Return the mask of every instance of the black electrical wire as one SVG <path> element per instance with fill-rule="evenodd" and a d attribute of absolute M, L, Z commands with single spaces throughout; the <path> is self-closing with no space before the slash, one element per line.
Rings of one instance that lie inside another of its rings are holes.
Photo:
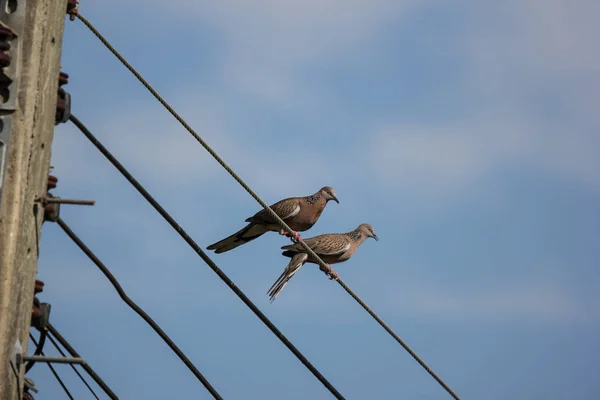
<path fill-rule="evenodd" d="M 70 364 L 70 366 L 76 374 L 88 389 L 93 396 L 98 400 L 99 400 L 99 398 L 86 380 L 80 373 L 77 369 L 73 364 Z M 48 339 L 59 353 L 64 357 L 67 357 L 63 350 L 60 347 L 56 341 L 50 335 L 46 335 Z"/>
<path fill-rule="evenodd" d="M 47 363 L 48 366 L 50 370 L 62 388 L 63 390 L 69 398 L 69 399 L 74 400 L 74 399 L 70 392 L 58 374 L 54 368 L 51 363 Z M 39 348 L 38 343 L 35 339 L 31 333 L 29 335 L 32 342 Z M 40 352 L 40 353 L 43 357 L 44 353 L 45 352 L 41 351 Z"/>
<path fill-rule="evenodd" d="M 172 340 L 149 315 L 132 300 L 128 296 L 112 273 L 108 269 L 99 259 L 71 229 L 61 218 L 58 218 L 57 223 L 72 240 L 88 257 L 101 271 L 111 283 L 123 301 L 143 319 L 146 321 L 180 359 L 213 396 L 216 399 L 223 399 L 216 390 L 176 344 Z"/>
<path fill-rule="evenodd" d="M 87 362 L 81 365 L 82 367 L 90 376 L 102 389 L 110 398 L 112 400 L 119 400 L 118 396 L 114 393 L 111 389 L 99 376 L 91 367 Z M 71 356 L 77 358 L 82 358 L 79 354 L 51 323 L 48 323 L 47 326 L 48 331 L 50 334 L 49 338 L 52 336 L 64 347 Z"/>
<path fill-rule="evenodd" d="M 208 144 L 195 131 L 152 86 L 143 77 L 107 40 L 86 18 L 79 14 L 77 16 L 105 46 L 145 87 L 167 110 L 212 156 L 269 214 L 281 227 L 291 235 L 295 234 L 288 225 L 256 194 Z M 408 345 L 379 317 L 338 277 L 337 281 L 348 294 L 354 299 L 406 350 L 455 400 L 460 400 L 457 394 L 439 377 L 433 371 L 430 367 L 426 365 Z M 311 248 L 302 241 L 299 242 L 308 254 L 313 257 L 324 271 L 329 271 L 330 267 L 321 260 Z"/>
<path fill-rule="evenodd" d="M 200 247 L 175 220 L 149 193 L 127 170 L 102 144 L 83 123 L 72 114 L 68 117 L 94 145 L 113 165 L 155 209 L 218 276 L 284 344 L 313 374 L 337 399 L 345 399 L 342 395 L 312 364 L 260 310 L 235 284 L 206 254 Z"/>
<path fill-rule="evenodd" d="M 37 342 L 36 347 L 36 348 L 33 355 L 37 355 L 36 356 L 41 354 L 46 340 L 47 335 L 47 331 L 45 330 L 41 330 L 40 333 L 39 342 Z M 35 365 L 35 361 L 31 360 L 29 360 L 26 365 L 25 368 L 25 374 Z M 31 338 L 31 333 L 30 336 Z M 35 341 L 34 344 L 36 343 Z"/>

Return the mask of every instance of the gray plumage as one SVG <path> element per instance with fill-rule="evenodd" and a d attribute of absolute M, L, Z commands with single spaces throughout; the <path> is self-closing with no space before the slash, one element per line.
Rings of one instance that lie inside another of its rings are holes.
<path fill-rule="evenodd" d="M 355 230 L 345 233 L 324 234 L 302 240 L 327 264 L 334 264 L 344 262 L 351 258 L 354 253 L 366 238 L 370 237 L 379 240 L 370 224 L 361 224 Z M 309 255 L 300 243 L 296 243 L 291 245 L 283 246 L 283 250 L 282 255 L 292 258 L 283 272 L 271 287 L 268 292 L 271 303 L 275 299 L 298 270 L 306 263 L 311 263 L 318 264 L 315 258 Z M 330 266 L 330 271 L 326 271 L 333 279 L 337 279 L 337 274 Z"/>
<path fill-rule="evenodd" d="M 295 232 L 302 232 L 311 228 L 318 220 L 329 200 L 339 203 L 333 188 L 325 186 L 313 195 L 302 197 L 293 197 L 284 199 L 270 206 L 277 215 Z M 254 215 L 246 219 L 249 224 L 237 232 L 220 241 L 213 244 L 207 247 L 208 250 L 213 250 L 218 254 L 228 251 L 255 239 L 267 232 L 274 231 L 284 235 L 288 235 L 264 208 Z"/>

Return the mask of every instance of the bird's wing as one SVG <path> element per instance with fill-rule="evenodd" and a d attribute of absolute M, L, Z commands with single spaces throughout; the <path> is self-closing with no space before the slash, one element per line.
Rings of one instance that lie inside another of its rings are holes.
<path fill-rule="evenodd" d="M 351 244 L 349 239 L 346 235 L 336 234 L 328 234 L 322 236 L 320 240 L 311 245 L 311 249 L 318 255 L 327 256 L 331 256 L 342 255 L 350 248 Z"/>
<path fill-rule="evenodd" d="M 271 287 L 268 292 L 268 294 L 270 297 L 270 301 L 273 302 L 277 296 L 283 289 L 294 275 L 306 262 L 309 257 L 305 254 L 296 254 L 290 261 L 288 265 L 280 276 Z"/>
<path fill-rule="evenodd" d="M 296 198 L 289 198 L 280 201 L 270 206 L 273 210 L 281 219 L 285 221 L 290 219 L 297 215 L 301 211 L 301 206 L 300 201 Z M 258 212 L 253 216 L 246 219 L 246 222 L 250 222 L 258 224 L 270 224 L 275 222 L 275 221 L 267 210 L 263 209 Z"/>
<path fill-rule="evenodd" d="M 345 234 L 324 234 L 309 238 L 303 239 L 303 242 L 307 245 L 319 256 L 331 256 L 342 255 L 350 248 L 351 244 L 350 240 Z M 283 246 L 282 249 L 289 250 L 300 253 L 305 251 L 304 247 L 299 242 L 291 245 Z"/>
<path fill-rule="evenodd" d="M 251 223 L 237 232 L 207 247 L 208 250 L 215 250 L 215 254 L 219 254 L 228 251 L 255 239 L 268 232 L 268 228 L 263 225 Z"/>

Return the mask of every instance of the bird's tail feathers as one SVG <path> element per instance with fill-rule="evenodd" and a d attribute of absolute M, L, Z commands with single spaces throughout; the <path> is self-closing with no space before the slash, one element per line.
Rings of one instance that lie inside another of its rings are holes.
<path fill-rule="evenodd" d="M 258 225 L 251 223 L 239 231 L 231 235 L 226 238 L 207 247 L 207 250 L 215 250 L 215 254 L 219 254 L 228 251 L 255 239 L 269 231 L 264 225 Z"/>
<path fill-rule="evenodd" d="M 283 252 L 282 251 L 282 255 L 287 257 L 291 257 L 290 258 L 299 253 L 296 252 L 291 250 L 287 250 Z"/>
<path fill-rule="evenodd" d="M 278 295 L 284 288 L 297 271 L 306 263 L 308 259 L 308 255 L 304 253 L 300 253 L 295 255 L 291 260 L 283 272 L 280 276 L 271 287 L 267 293 L 270 297 L 270 302 L 272 303 Z"/>

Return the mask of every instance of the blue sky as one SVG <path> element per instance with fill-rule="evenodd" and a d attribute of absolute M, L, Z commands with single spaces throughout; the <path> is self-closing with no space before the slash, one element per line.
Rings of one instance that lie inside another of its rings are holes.
<path fill-rule="evenodd" d="M 599 275 L 600 244 L 600 117 L 600 58 L 596 50 L 598 3 L 591 0 L 510 0 L 506 2 L 381 0 L 361 1 L 253 1 L 131 0 L 81 3 L 81 10 L 248 183 L 270 204 L 284 197 L 311 194 L 325 184 L 335 187 L 341 204 L 330 204 L 317 224 L 302 236 L 348 231 L 364 221 L 372 224 L 381 241 L 367 241 L 349 262 L 337 266 L 341 276 L 463 399 L 591 399 L 600 396 L 600 381 L 594 361 L 600 349 Z M 54 195 L 97 200 L 96 207 L 63 207 L 62 216 L 109 267 L 132 298 L 150 313 L 226 399 L 324 399 L 332 397 L 212 272 L 70 123 L 56 128 L 52 164 L 60 182 Z M 238 229 L 260 208 L 79 22 L 67 22 L 62 61 L 75 113 L 204 248 Z M 348 399 L 384 398 L 443 399 L 450 397 L 337 285 L 312 266 L 304 267 L 272 305 L 265 293 L 287 263 L 278 248 L 289 242 L 274 233 L 213 259 Z M 122 398 L 167 399 L 177 390 L 192 398 L 210 398 L 208 393 L 142 320 L 123 304 L 107 281 L 55 225 L 44 224 L 38 277 L 47 283 L 41 299 L 52 304 L 52 321 Z M 60 389 L 45 367 L 37 366 L 31 374 L 44 396 L 60 397 Z M 67 367 L 58 366 L 78 398 L 90 398 Z"/>

